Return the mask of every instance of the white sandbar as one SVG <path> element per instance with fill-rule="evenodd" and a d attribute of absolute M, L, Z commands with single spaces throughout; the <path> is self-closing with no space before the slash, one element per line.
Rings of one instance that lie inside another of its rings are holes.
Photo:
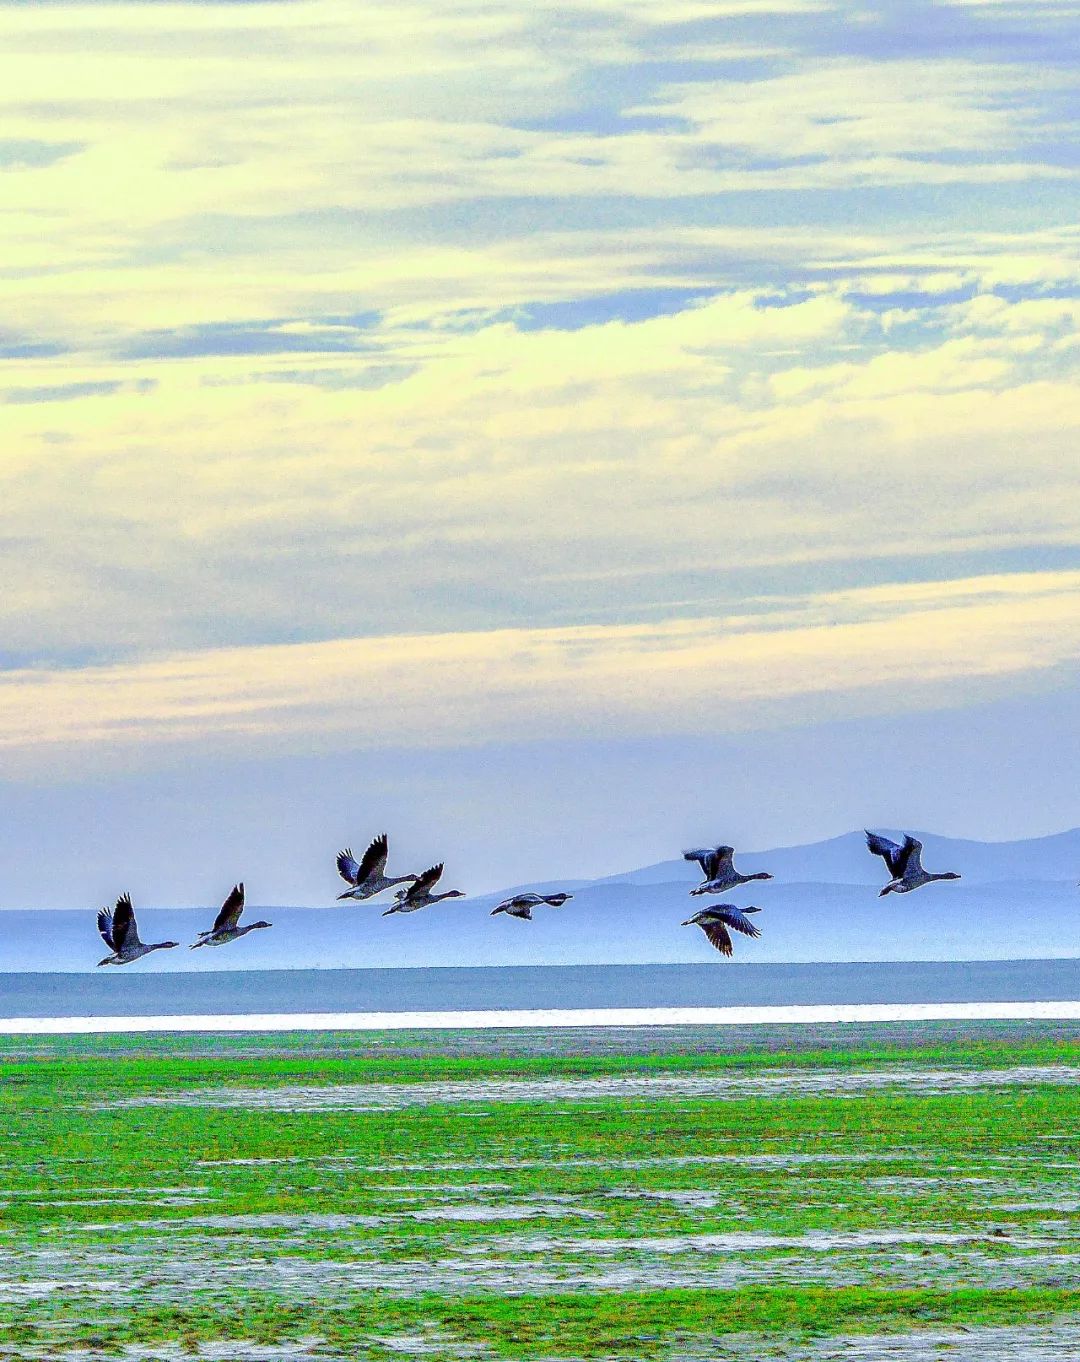
<path fill-rule="evenodd" d="M 507 1010 L 245 1014 L 20 1018 L 0 1018 L 0 1034 L 78 1034 L 124 1032 L 230 1032 L 411 1030 L 416 1029 L 453 1030 L 467 1029 L 792 1024 L 956 1020 L 1080 1019 L 1080 1001 L 903 1004 L 899 1003 L 836 1005 Z"/>

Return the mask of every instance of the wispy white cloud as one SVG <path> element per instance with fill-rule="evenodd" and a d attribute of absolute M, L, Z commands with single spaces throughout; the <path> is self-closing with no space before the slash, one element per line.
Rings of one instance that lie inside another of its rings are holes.
<path fill-rule="evenodd" d="M 857 165 L 896 155 L 915 160 L 946 153 L 981 153 L 1018 148 L 1040 125 L 1040 92 L 1069 87 L 1067 72 L 1050 70 L 1036 74 L 1017 66 L 968 60 L 928 61 L 914 58 L 877 61 L 835 58 L 752 81 L 710 80 L 673 86 L 632 112 L 681 118 L 695 127 L 706 151 L 710 147 L 735 149 L 766 160 L 826 157 L 835 167 L 849 160 Z"/>

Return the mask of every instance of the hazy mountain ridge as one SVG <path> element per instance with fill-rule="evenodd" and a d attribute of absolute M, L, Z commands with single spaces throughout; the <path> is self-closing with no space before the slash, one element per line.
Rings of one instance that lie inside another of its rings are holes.
<path fill-rule="evenodd" d="M 867 852 L 861 831 L 806 846 L 736 856 L 744 870 L 769 869 L 777 878 L 744 886 L 723 898 L 760 907 L 761 940 L 736 940 L 736 960 L 767 963 L 820 961 L 1068 958 L 1080 954 L 1080 896 L 1075 885 L 1080 857 L 1080 828 L 1048 838 L 990 844 L 924 835 L 927 868 L 962 872 L 961 882 L 927 886 L 912 896 L 879 898 L 885 867 Z M 678 859 L 590 882 L 566 880 L 576 896 L 562 909 L 538 909 L 532 923 L 490 917 L 490 910 L 509 890 L 449 902 L 416 914 L 381 917 L 390 896 L 359 905 L 332 904 L 317 909 L 249 905 L 249 916 L 266 914 L 276 929 L 194 957 L 185 948 L 217 909 L 139 909 L 144 940 L 177 939 L 184 944 L 132 968 L 169 970 L 500 965 L 719 961 L 697 929 L 679 925 L 705 901 L 688 896 L 699 876 L 696 865 Z M 93 911 L 83 910 L 10 910 L 1 915 L 0 970 L 80 970 L 90 968 L 106 953 L 94 930 Z"/>
<path fill-rule="evenodd" d="M 1044 837 L 1000 842 L 981 842 L 970 839 L 956 839 L 918 831 L 912 833 L 924 844 L 923 863 L 929 870 L 955 870 L 972 883 L 1000 883 L 1005 880 L 1076 881 L 1080 878 L 1080 827 Z M 853 831 L 834 838 L 803 845 L 736 854 L 736 867 L 746 872 L 767 870 L 781 880 L 814 883 L 883 884 L 884 868 L 881 860 L 868 854 L 864 831 Z M 688 882 L 701 879 L 697 865 L 679 858 L 603 878 L 593 883 L 626 883 L 649 884 Z M 900 842 L 904 831 L 874 826 L 873 830 Z"/>

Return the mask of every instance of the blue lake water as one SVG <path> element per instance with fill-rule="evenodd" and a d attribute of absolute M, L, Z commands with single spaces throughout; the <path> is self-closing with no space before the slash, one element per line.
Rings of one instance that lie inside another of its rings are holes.
<path fill-rule="evenodd" d="M 219 971 L 199 973 L 138 973 L 139 965 L 101 973 L 0 973 L 0 1017 L 73 1017 L 328 1012 L 646 1007 L 717 1007 L 893 1003 L 1042 1002 L 1080 1000 L 1080 959 L 784 964 L 700 964 L 528 966 L 465 968 Z"/>

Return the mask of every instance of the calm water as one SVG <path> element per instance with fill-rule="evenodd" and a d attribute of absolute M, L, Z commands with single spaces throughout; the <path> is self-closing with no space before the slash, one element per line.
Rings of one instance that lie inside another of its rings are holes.
<path fill-rule="evenodd" d="M 1008 961 L 794 964 L 626 965 L 338 970 L 282 970 L 197 973 L 137 973 L 139 966 L 96 974 L 42 973 L 0 974 L 0 1017 L 74 1017 L 319 1012 L 628 1007 L 715 1007 L 889 1003 L 1040 1002 L 1080 1000 L 1080 960 L 1074 959 Z"/>

